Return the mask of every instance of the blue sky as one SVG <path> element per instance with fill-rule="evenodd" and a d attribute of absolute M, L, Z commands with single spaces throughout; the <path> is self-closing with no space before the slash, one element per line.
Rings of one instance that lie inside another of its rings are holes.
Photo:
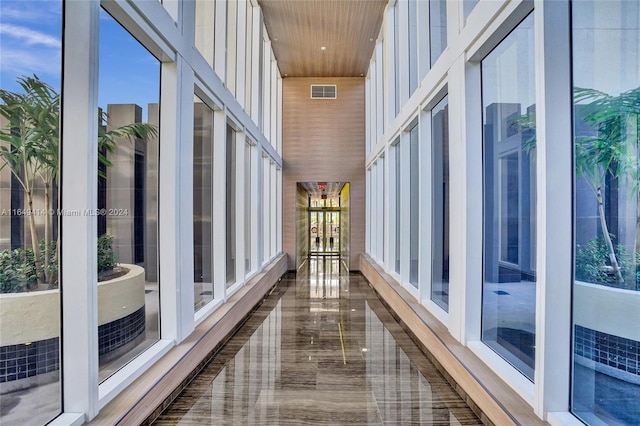
<path fill-rule="evenodd" d="M 15 78 L 36 74 L 60 92 L 62 35 L 62 0 L 0 0 L 0 88 L 12 91 L 21 91 Z M 101 10 L 100 28 L 99 105 L 104 108 L 109 103 L 135 103 L 143 107 L 143 120 L 147 119 L 146 112 L 148 103 L 159 102 L 160 63 L 109 15 Z"/>

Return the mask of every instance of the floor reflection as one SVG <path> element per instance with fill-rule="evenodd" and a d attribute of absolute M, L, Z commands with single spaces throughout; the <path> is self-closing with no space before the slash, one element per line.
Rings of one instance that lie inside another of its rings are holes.
<path fill-rule="evenodd" d="M 212 361 L 154 424 L 162 425 L 312 424 L 352 424 L 371 425 L 394 424 L 453 425 L 477 425 L 481 423 L 384 307 L 361 276 L 340 271 L 340 259 L 327 256 L 313 259 L 296 275 L 288 274 L 272 294 Z"/>

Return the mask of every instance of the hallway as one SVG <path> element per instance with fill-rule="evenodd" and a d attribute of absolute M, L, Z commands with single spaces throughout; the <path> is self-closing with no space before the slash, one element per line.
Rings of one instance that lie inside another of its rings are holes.
<path fill-rule="evenodd" d="M 306 263 L 297 274 L 288 273 L 263 303 L 223 348 L 154 424 L 167 425 L 317 424 L 365 424 L 480 425 L 478 419 L 382 304 L 361 275 L 341 271 L 339 257 L 324 256 L 315 258 Z"/>

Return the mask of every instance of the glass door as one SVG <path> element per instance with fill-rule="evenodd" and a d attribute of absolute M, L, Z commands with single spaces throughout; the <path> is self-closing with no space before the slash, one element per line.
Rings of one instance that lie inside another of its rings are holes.
<path fill-rule="evenodd" d="M 340 226 L 340 212 L 330 212 L 325 215 L 327 220 L 326 224 L 327 243 L 325 247 L 326 252 L 340 252 L 339 224 Z"/>
<path fill-rule="evenodd" d="M 322 211 L 309 211 L 310 254 L 331 254 L 340 252 L 340 211 L 334 211 L 326 212 Z"/>

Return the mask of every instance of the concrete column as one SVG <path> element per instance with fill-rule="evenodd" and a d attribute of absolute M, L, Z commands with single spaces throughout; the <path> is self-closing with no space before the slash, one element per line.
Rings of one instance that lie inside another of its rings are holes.
<path fill-rule="evenodd" d="M 134 257 L 136 240 L 135 242 L 134 216 L 142 212 L 135 211 L 135 165 L 136 143 L 126 138 L 118 138 L 116 151 L 108 156 L 113 165 L 107 169 L 107 210 L 112 209 L 129 212 L 127 214 L 107 216 L 107 233 L 114 237 L 114 248 L 117 252 L 119 261 L 123 263 L 136 263 Z M 118 105 L 107 105 L 108 117 L 107 131 L 129 124 L 141 122 L 142 108 L 133 104 L 120 104 Z M 143 245 L 143 240 L 137 242 Z"/>
<path fill-rule="evenodd" d="M 145 179 L 144 186 L 144 224 L 145 228 L 144 239 L 144 258 L 147 281 L 157 281 L 158 267 L 158 220 L 159 214 L 158 210 L 159 202 L 159 141 L 157 135 L 149 138 L 145 141 L 141 140 L 140 147 L 145 153 L 144 172 Z M 148 104 L 148 121 L 158 129 L 160 125 L 159 120 L 159 103 Z"/>

